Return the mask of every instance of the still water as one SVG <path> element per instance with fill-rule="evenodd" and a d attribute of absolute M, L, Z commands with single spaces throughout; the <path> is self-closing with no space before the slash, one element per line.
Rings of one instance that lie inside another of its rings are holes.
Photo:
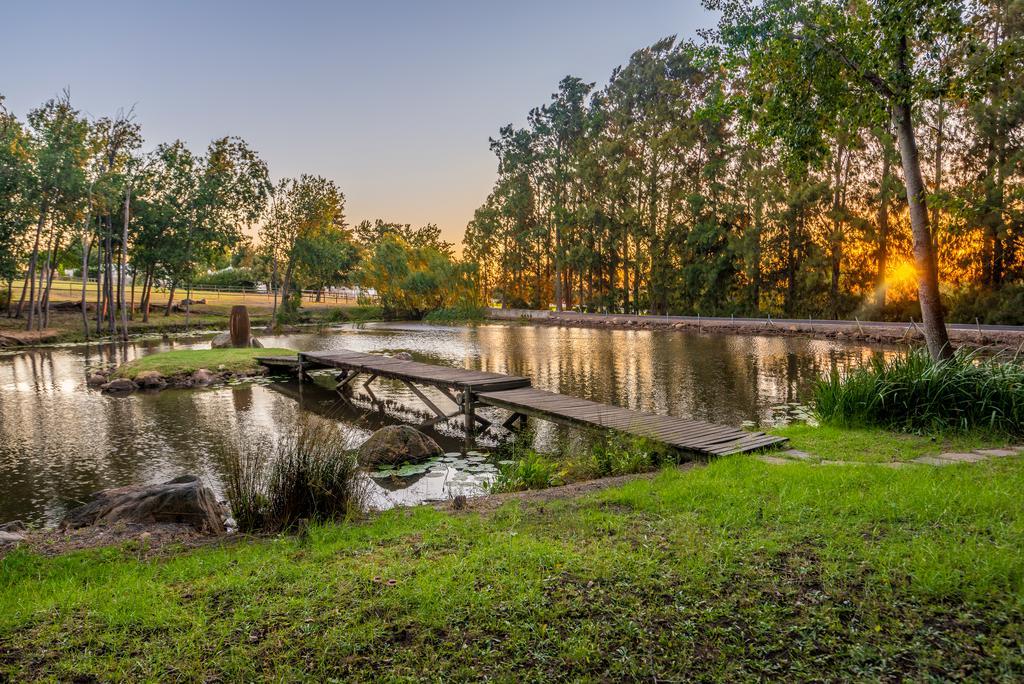
<path fill-rule="evenodd" d="M 340 422 L 355 445 L 379 426 L 432 415 L 403 385 L 378 379 L 373 392 L 387 404 L 382 408 L 357 391 L 353 402 L 341 400 L 324 377 L 322 386 L 300 386 L 282 378 L 200 390 L 176 390 L 111 397 L 85 387 L 88 368 L 113 365 L 161 350 L 209 347 L 205 339 L 160 339 L 120 345 L 62 347 L 0 356 L 0 522 L 17 518 L 34 524 L 54 523 L 71 507 L 101 488 L 163 481 L 184 473 L 197 474 L 220 491 L 220 452 L 239 435 L 271 434 L 294 422 L 299 411 L 312 411 Z M 345 349 L 391 354 L 406 350 L 418 361 L 527 376 L 540 388 L 632 408 L 723 423 L 769 426 L 798 414 L 814 379 L 831 369 L 851 366 L 887 349 L 875 346 L 798 338 L 697 334 L 692 332 L 584 329 L 506 324 L 455 327 L 408 323 L 380 323 L 341 327 L 329 332 L 260 337 L 265 346 L 310 350 Z M 489 434 L 469 445 L 455 423 L 427 431 L 448 451 L 447 465 L 402 481 L 374 479 L 371 483 L 374 506 L 385 507 L 478 492 L 493 471 L 485 453 L 508 434 Z M 543 421 L 533 421 L 535 445 L 542 449 L 574 435 Z M 442 409 L 453 408 L 437 391 L 427 392 Z"/>

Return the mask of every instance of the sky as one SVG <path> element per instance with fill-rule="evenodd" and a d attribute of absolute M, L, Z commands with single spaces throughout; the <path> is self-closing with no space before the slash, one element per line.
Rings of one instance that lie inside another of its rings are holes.
<path fill-rule="evenodd" d="M 37 0 L 8 3 L 0 13 L 6 27 L 0 47 L 0 89 L 8 109 L 20 117 L 67 86 L 77 107 L 94 118 L 133 107 L 149 148 L 180 138 L 198 152 L 220 135 L 240 135 L 266 159 L 273 179 L 307 173 L 333 178 L 345 193 L 348 222 L 377 218 L 416 225 L 437 223 L 448 241 L 460 242 L 464 228 L 493 185 L 497 165 L 487 143 L 503 124 L 524 125 L 529 109 L 547 102 L 562 77 L 571 74 L 601 85 L 632 52 L 671 34 L 689 38 L 715 21 L 695 0 L 526 0 L 495 2 L 490 0 L 220 1 L 53 2 Z"/>

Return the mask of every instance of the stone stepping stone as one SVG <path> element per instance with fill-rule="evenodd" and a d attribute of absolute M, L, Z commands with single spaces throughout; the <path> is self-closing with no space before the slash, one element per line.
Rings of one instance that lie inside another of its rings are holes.
<path fill-rule="evenodd" d="M 815 458 L 815 456 L 806 452 L 794 449 L 787 449 L 789 450 L 782 451 L 780 455 L 787 458 L 801 460 L 811 460 Z"/>
<path fill-rule="evenodd" d="M 976 453 L 991 457 L 1005 457 L 1017 455 L 1020 453 L 1020 449 L 1011 447 L 1012 448 L 1004 448 L 982 449 L 977 450 Z"/>
<path fill-rule="evenodd" d="M 980 453 L 942 453 L 937 457 L 941 459 L 955 462 L 966 463 L 972 463 L 987 460 L 987 456 Z"/>
<path fill-rule="evenodd" d="M 768 464 L 775 465 L 782 465 L 794 463 L 794 460 L 786 459 L 768 455 L 758 455 L 757 458 L 761 461 Z"/>
<path fill-rule="evenodd" d="M 934 456 L 923 456 L 915 459 L 911 462 L 921 464 L 937 466 L 946 466 L 955 464 L 956 461 L 941 458 Z"/>

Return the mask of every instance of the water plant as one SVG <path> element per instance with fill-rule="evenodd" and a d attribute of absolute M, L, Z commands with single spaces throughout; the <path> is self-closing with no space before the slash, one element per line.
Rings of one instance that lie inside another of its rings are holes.
<path fill-rule="evenodd" d="M 348 448 L 348 440 L 333 422 L 309 415 L 300 418 L 294 426 L 275 441 L 262 437 L 242 441 L 225 451 L 226 492 L 236 523 L 241 531 L 259 531 L 278 532 L 294 528 L 303 520 L 320 521 L 345 519 L 360 511 L 365 495 L 365 481 L 359 475 L 359 469 L 354 453 Z"/>
<path fill-rule="evenodd" d="M 521 491 L 547 488 L 560 482 L 558 463 L 533 450 L 528 450 L 521 458 L 511 463 L 501 465 L 495 479 L 488 487 L 490 492 L 495 493 Z"/>
<path fill-rule="evenodd" d="M 819 381 L 814 392 L 816 413 L 821 422 L 843 427 L 877 426 L 895 430 L 919 433 L 956 433 L 980 431 L 1013 436 L 1024 435 L 1024 365 L 1005 356 L 983 357 L 977 352 L 960 350 L 950 359 L 933 362 L 924 350 L 915 350 L 888 360 L 878 357 L 844 375 L 836 371 Z"/>

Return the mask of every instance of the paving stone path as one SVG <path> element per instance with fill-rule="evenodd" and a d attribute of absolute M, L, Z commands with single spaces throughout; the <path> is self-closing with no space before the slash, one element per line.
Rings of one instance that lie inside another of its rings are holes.
<path fill-rule="evenodd" d="M 813 454 L 794 449 L 758 455 L 758 459 L 771 465 L 782 465 L 799 462 L 810 462 L 816 465 L 830 465 L 851 466 L 874 465 L 892 468 L 914 467 L 915 465 L 936 466 L 946 466 L 961 463 L 975 463 L 1003 457 L 1024 456 L 1024 446 L 1014 446 L 1004 448 L 980 449 L 970 452 L 951 452 L 934 455 L 922 456 L 912 460 L 874 463 L 853 461 L 820 460 Z"/>

